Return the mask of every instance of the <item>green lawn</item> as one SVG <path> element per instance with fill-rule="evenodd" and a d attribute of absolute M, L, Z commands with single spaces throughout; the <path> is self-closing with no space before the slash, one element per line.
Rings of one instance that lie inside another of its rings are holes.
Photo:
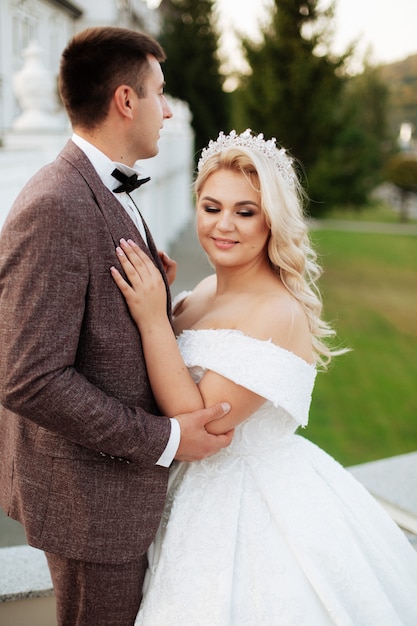
<path fill-rule="evenodd" d="M 339 344 L 352 348 L 351 352 L 335 359 L 327 372 L 318 374 L 310 415 L 310 423 L 302 434 L 317 443 L 345 465 L 354 464 L 417 450 L 417 237 L 320 230 L 315 230 L 311 236 L 317 244 L 324 273 L 320 283 L 324 304 L 325 318 L 332 322 L 337 331 Z"/>

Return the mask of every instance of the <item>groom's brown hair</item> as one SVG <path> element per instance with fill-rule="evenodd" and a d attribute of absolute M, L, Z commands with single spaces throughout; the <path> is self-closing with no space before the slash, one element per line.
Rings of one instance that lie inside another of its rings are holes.
<path fill-rule="evenodd" d="M 164 61 L 166 56 L 160 44 L 154 39 L 146 34 L 124 28 L 112 27 L 95 27 L 84 30 L 73 37 L 62 54 L 59 77 L 59 92 L 71 122 L 73 126 L 80 126 L 84 128 L 94 128 L 106 118 L 111 99 L 118 86 L 125 84 L 133 88 L 140 97 L 144 96 L 144 81 L 149 70 L 148 55 L 152 55 L 160 62 Z"/>

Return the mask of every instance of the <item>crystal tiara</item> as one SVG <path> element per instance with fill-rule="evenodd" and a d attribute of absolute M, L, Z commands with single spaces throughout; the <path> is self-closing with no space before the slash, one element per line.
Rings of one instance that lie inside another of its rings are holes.
<path fill-rule="evenodd" d="M 260 152 L 269 158 L 277 167 L 286 183 L 292 186 L 295 184 L 296 176 L 292 165 L 293 161 L 286 153 L 285 148 L 277 148 L 275 137 L 269 140 L 265 140 L 263 134 L 253 135 L 251 129 L 246 129 L 244 132 L 238 135 L 235 130 L 232 130 L 229 135 L 225 135 L 223 131 L 220 132 L 216 141 L 211 140 L 206 148 L 203 149 L 198 163 L 198 171 L 200 171 L 206 160 L 212 156 L 218 154 L 226 149 L 240 147 L 245 147 Z"/>

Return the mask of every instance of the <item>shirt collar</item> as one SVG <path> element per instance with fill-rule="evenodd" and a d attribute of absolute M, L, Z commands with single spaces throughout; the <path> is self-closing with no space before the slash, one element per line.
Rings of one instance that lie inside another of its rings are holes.
<path fill-rule="evenodd" d="M 144 177 L 145 173 L 143 169 L 139 167 L 136 163 L 133 168 L 121 163 L 115 162 L 108 158 L 105 154 L 92 144 L 75 133 L 73 133 L 72 140 L 85 154 L 91 162 L 97 173 L 106 187 L 111 191 L 112 191 L 121 184 L 111 174 L 116 167 L 129 176 L 136 173 L 140 178 Z"/>

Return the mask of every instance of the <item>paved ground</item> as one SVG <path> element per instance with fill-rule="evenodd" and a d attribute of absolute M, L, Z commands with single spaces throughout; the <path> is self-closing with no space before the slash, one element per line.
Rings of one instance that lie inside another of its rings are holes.
<path fill-rule="evenodd" d="M 174 296 L 184 290 L 191 290 L 202 278 L 214 272 L 200 246 L 196 235 L 194 222 L 192 221 L 177 240 L 169 251 L 170 256 L 178 263 L 177 277 L 172 287 L 172 292 Z"/>
<path fill-rule="evenodd" d="M 26 540 L 25 534 L 21 525 L 6 516 L 0 508 L 0 548 L 9 546 L 25 544 Z"/>

